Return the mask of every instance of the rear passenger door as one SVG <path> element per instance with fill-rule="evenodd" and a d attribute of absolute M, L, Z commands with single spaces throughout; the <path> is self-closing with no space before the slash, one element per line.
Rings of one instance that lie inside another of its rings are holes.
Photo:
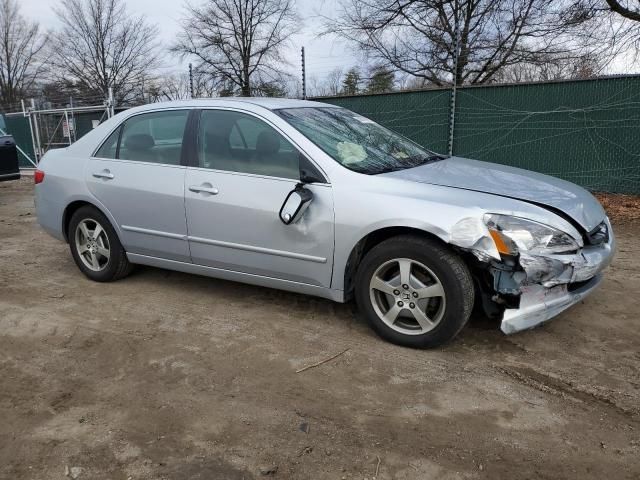
<path fill-rule="evenodd" d="M 111 134 L 90 160 L 86 175 L 87 183 L 91 192 L 112 214 L 121 232 L 121 240 L 126 250 L 130 253 L 163 258 L 186 262 L 190 261 L 184 205 L 184 187 L 185 167 L 182 161 L 182 149 L 189 110 L 166 110 L 140 114 L 130 117 Z"/>

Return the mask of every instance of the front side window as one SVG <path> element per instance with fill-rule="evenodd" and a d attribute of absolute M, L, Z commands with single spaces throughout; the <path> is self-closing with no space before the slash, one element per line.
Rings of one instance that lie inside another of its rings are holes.
<path fill-rule="evenodd" d="M 293 145 L 274 129 L 263 121 L 247 114 L 222 110 L 204 110 L 201 114 L 198 147 L 198 167 L 284 178 L 299 179 L 299 154 Z"/>
<path fill-rule="evenodd" d="M 276 110 L 276 113 L 313 142 L 341 165 L 360 173 L 377 174 L 414 167 L 429 162 L 444 158 L 423 148 L 404 137 L 391 131 L 369 119 L 343 108 L 331 107 L 305 107 L 300 108 Z"/>
<path fill-rule="evenodd" d="M 172 165 L 180 165 L 183 137 L 189 111 L 182 110 L 180 111 L 166 111 L 137 115 L 125 121 L 123 127 L 118 154 L 119 159 L 133 160 Z"/>

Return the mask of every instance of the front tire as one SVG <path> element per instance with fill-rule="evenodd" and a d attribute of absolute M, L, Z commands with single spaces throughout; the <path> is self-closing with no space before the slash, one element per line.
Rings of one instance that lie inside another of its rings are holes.
<path fill-rule="evenodd" d="M 77 266 L 89 279 L 99 282 L 108 282 L 120 279 L 128 275 L 132 271 L 132 266 L 127 259 L 125 251 L 120 242 L 114 229 L 103 213 L 91 206 L 83 206 L 74 213 L 69 224 L 68 237 L 72 256 Z"/>
<path fill-rule="evenodd" d="M 395 344 L 415 348 L 432 348 L 445 344 L 456 336 L 468 321 L 473 306 L 474 290 L 471 274 L 461 258 L 445 246 L 433 240 L 417 236 L 406 235 L 391 238 L 372 248 L 360 263 L 355 279 L 355 298 L 360 312 L 379 336 Z"/>

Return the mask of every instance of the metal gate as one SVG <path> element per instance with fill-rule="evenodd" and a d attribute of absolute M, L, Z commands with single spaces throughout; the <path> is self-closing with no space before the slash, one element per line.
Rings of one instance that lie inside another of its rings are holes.
<path fill-rule="evenodd" d="M 31 99 L 29 108 L 22 100 L 22 114 L 28 121 L 34 158 L 29 158 L 30 163 L 36 166 L 47 151 L 53 148 L 65 148 L 106 119 L 111 118 L 114 114 L 114 103 L 111 91 L 109 96 L 103 104 L 90 106 L 74 106 L 71 98 L 68 106 L 61 108 L 50 108 L 36 109 L 35 100 Z M 25 157 L 27 152 L 22 152 Z"/>

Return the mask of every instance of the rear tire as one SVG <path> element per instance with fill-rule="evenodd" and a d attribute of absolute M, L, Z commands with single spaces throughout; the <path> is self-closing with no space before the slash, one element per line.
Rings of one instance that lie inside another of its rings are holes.
<path fill-rule="evenodd" d="M 417 236 L 406 235 L 391 238 L 372 248 L 360 263 L 355 280 L 355 295 L 360 313 L 379 336 L 395 344 L 415 348 L 433 348 L 444 344 L 453 339 L 467 323 L 474 304 L 474 288 L 471 274 L 462 259 L 447 247 L 434 240 Z"/>
<path fill-rule="evenodd" d="M 69 224 L 68 236 L 71 253 L 77 266 L 89 279 L 99 282 L 109 282 L 123 278 L 131 272 L 132 266 L 128 260 L 124 249 L 113 227 L 104 214 L 92 206 L 83 206 L 74 213 Z"/>

